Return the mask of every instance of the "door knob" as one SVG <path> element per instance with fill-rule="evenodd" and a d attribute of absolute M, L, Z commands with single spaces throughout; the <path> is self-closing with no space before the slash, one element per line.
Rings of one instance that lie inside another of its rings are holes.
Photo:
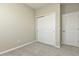
<path fill-rule="evenodd" d="M 64 32 L 65 32 L 65 30 L 61 31 Z"/>
<path fill-rule="evenodd" d="M 76 29 L 79 30 L 79 28 Z"/>
<path fill-rule="evenodd" d="M 56 32 L 54 30 L 50 32 Z"/>

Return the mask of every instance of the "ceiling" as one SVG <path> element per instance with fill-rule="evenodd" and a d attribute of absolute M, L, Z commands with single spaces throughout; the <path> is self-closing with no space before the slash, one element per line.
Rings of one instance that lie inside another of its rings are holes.
<path fill-rule="evenodd" d="M 26 5 L 28 5 L 34 9 L 37 9 L 44 6 L 51 4 L 52 3 L 26 3 Z"/>

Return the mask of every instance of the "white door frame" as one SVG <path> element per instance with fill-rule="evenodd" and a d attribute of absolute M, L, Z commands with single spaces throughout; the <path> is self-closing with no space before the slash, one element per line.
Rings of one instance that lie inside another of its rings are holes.
<path fill-rule="evenodd" d="M 36 16 L 36 22 L 38 17 L 39 18 L 44 16 Z M 55 42 L 55 47 L 60 48 L 59 46 L 56 46 L 57 42 Z M 38 29 L 36 28 L 36 34 L 37 34 L 38 31 Z M 37 39 L 37 35 L 36 35 L 36 40 L 38 41 L 38 39 Z M 37 25 L 37 22 L 36 25 Z M 59 44 L 59 41 L 58 44 Z M 56 15 L 56 13 L 55 14 Z M 55 37 L 57 37 L 55 36 Z M 56 38 L 55 39 L 56 40 Z M 50 14 L 49 15 L 50 15 Z M 45 15 L 44 15 L 45 16 Z M 46 16 L 47 16 L 47 15 Z M 56 17 L 56 16 L 55 16 Z M 56 25 L 56 24 L 55 24 Z M 55 28 L 56 29 L 56 28 Z M 56 34 L 55 35 L 56 35 Z"/>

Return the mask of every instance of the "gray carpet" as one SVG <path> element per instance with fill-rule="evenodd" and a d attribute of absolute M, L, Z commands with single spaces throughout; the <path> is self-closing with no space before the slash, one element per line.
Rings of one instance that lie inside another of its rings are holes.
<path fill-rule="evenodd" d="M 29 45 L 15 50 L 4 54 L 0 56 L 79 56 L 79 48 L 71 46 L 64 45 L 63 44 L 61 48 L 57 48 L 52 46 L 47 45 L 37 42 Z"/>

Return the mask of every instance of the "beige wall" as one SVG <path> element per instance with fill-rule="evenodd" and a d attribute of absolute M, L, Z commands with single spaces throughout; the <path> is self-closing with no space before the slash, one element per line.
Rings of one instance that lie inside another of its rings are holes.
<path fill-rule="evenodd" d="M 34 23 L 34 12 L 30 7 L 26 6 L 23 4 L 0 4 L 0 52 L 5 50 L 8 49 L 21 45 L 25 43 L 31 42 L 31 41 L 35 40 L 35 36 Z"/>
<path fill-rule="evenodd" d="M 61 10 L 62 14 L 73 12 L 75 12 L 79 11 L 79 3 L 63 3 L 65 4 L 61 4 Z"/>
<path fill-rule="evenodd" d="M 59 47 L 60 45 L 60 4 L 52 4 L 47 6 L 46 6 L 36 10 L 36 16 L 47 15 L 45 14 L 50 14 L 54 12 L 56 12 L 56 46 Z"/>

